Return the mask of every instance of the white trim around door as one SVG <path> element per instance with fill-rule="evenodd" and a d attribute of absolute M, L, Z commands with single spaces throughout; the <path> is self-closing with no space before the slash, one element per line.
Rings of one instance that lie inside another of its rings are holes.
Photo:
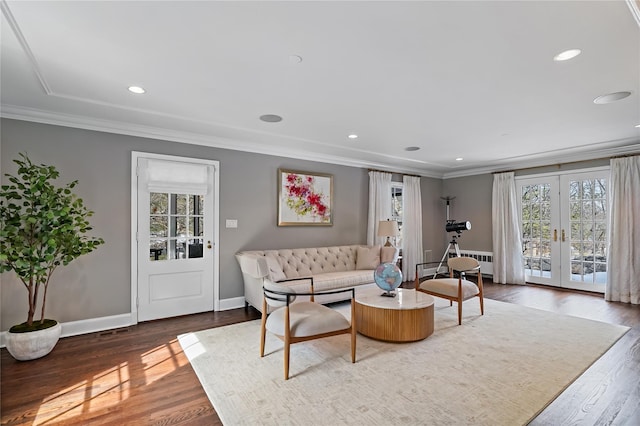
<path fill-rule="evenodd" d="M 132 151 L 131 162 L 131 272 L 130 276 L 131 282 L 131 317 L 137 324 L 139 320 L 139 293 L 140 289 L 138 281 L 140 264 L 139 265 L 138 230 L 138 224 L 140 209 L 138 205 L 139 196 L 138 173 L 140 159 L 160 160 L 196 164 L 210 166 L 213 171 L 212 180 L 213 213 L 212 217 L 213 227 L 213 236 L 211 242 L 213 249 L 213 283 L 213 299 L 212 304 L 214 312 L 220 310 L 219 289 L 219 167 L 219 161 L 151 153 Z"/>

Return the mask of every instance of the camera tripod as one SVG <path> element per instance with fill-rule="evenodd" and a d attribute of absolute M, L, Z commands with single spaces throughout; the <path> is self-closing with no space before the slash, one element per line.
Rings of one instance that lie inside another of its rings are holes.
<path fill-rule="evenodd" d="M 457 239 L 459 235 L 453 235 L 451 240 L 448 245 L 443 255 L 439 264 L 434 273 L 433 278 L 436 278 L 443 264 L 448 257 L 450 252 L 452 248 L 454 249 L 457 257 L 460 257 L 460 252 L 459 245 L 457 241 Z"/>

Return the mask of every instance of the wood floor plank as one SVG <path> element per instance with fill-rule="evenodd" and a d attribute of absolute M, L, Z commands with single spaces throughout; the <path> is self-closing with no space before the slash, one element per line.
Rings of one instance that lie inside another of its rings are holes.
<path fill-rule="evenodd" d="M 2 425 L 113 425 L 222 425 L 177 341 L 179 334 L 260 318 L 259 313 L 252 308 L 187 316 L 143 323 L 128 328 L 61 339 L 53 352 L 43 359 L 26 362 L 15 361 L 4 348 L 0 354 L 0 405 Z M 545 310 L 628 326 L 633 328 L 540 414 L 531 425 L 602 425 L 607 424 L 640 425 L 640 306 L 605 302 L 601 295 L 531 285 L 521 286 L 494 284 L 488 280 L 484 287 L 485 297 Z"/>

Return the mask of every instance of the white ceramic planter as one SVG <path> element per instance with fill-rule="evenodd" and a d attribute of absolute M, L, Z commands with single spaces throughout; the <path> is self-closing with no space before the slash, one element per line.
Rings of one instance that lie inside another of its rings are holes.
<path fill-rule="evenodd" d="M 55 326 L 43 330 L 39 330 L 25 333 L 15 333 L 7 332 L 5 338 L 6 347 L 10 354 L 16 359 L 22 361 L 33 360 L 47 355 L 55 346 L 61 334 L 61 326 L 58 322 Z"/>

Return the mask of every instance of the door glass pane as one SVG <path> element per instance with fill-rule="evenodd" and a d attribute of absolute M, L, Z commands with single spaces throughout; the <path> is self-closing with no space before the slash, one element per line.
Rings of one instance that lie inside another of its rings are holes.
<path fill-rule="evenodd" d="M 153 215 L 167 215 L 168 199 L 168 194 L 160 193 L 150 193 L 150 213 Z"/>
<path fill-rule="evenodd" d="M 167 220 L 166 216 L 150 216 L 150 233 L 151 237 L 166 237 L 168 234 L 167 228 L 168 228 Z"/>
<path fill-rule="evenodd" d="M 189 218 L 189 236 L 203 236 L 203 218 L 201 217 L 191 217 L 193 218 Z"/>
<path fill-rule="evenodd" d="M 523 187 L 522 192 L 522 205 L 523 252 L 525 263 L 525 273 L 532 276 L 537 276 L 546 277 L 550 276 L 551 266 L 551 243 L 552 233 L 551 229 L 550 188 L 550 184 L 541 184 L 537 185 L 528 185 Z"/>
<path fill-rule="evenodd" d="M 158 239 L 154 240 L 152 239 L 150 243 L 150 260 L 154 261 L 157 260 L 165 260 L 167 252 L 167 239 Z"/>
<path fill-rule="evenodd" d="M 189 244 L 187 247 L 188 253 L 188 257 L 191 258 L 202 258 L 203 256 L 203 240 L 201 239 L 191 239 L 190 241 L 189 239 Z"/>
<path fill-rule="evenodd" d="M 172 228 L 171 237 L 186 237 L 187 229 L 187 217 L 178 217 L 174 216 L 172 219 L 173 224 Z"/>
<path fill-rule="evenodd" d="M 569 182 L 570 188 L 580 188 L 580 196 L 571 197 L 574 201 L 570 202 L 571 223 L 570 227 L 571 257 L 571 280 L 580 282 L 602 284 L 606 283 L 606 240 L 607 236 L 606 219 L 607 215 L 606 178 L 577 180 Z"/>
<path fill-rule="evenodd" d="M 195 237 L 203 237 L 204 230 L 203 215 L 203 197 L 195 195 L 183 194 L 150 193 L 150 252 L 149 259 L 153 261 L 162 260 L 174 260 L 203 257 L 203 243 L 202 238 L 191 238 Z"/>
<path fill-rule="evenodd" d="M 187 211 L 187 194 L 174 194 L 171 196 L 172 202 L 172 213 L 174 214 L 185 215 Z"/>

